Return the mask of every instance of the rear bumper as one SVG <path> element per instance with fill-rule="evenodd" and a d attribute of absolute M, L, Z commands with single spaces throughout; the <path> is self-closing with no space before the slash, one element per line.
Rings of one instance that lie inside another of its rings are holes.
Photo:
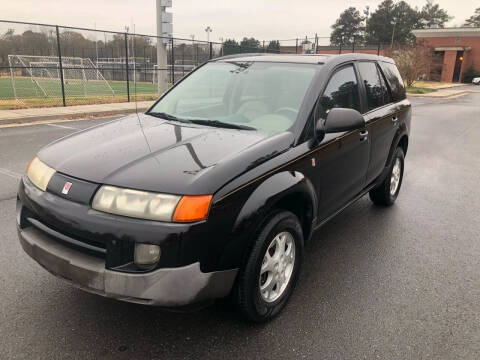
<path fill-rule="evenodd" d="M 20 242 L 25 252 L 49 272 L 68 281 L 81 289 L 104 296 L 130 302 L 170 307 L 177 306 L 183 306 L 228 295 L 233 285 L 238 269 L 205 273 L 200 270 L 200 263 L 198 262 L 183 267 L 158 269 L 147 273 L 135 274 L 116 271 L 106 269 L 104 260 L 82 253 L 58 243 L 33 227 L 18 229 Z"/>

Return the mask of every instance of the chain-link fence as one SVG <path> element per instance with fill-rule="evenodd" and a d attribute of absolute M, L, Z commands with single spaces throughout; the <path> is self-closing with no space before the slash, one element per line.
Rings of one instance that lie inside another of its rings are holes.
<path fill-rule="evenodd" d="M 283 40 L 243 42 L 227 41 L 221 43 L 200 41 L 191 39 L 165 38 L 155 36 L 43 24 L 0 20 L 0 109 L 8 109 L 122 102 L 137 100 L 153 100 L 159 96 L 159 83 L 166 78 L 167 86 L 172 85 L 199 65 L 210 59 L 231 54 L 256 52 L 285 54 L 367 52 L 381 54 L 381 46 L 359 46 L 354 43 L 332 46 L 329 37 L 309 37 Z M 163 54 L 163 59 L 158 60 L 159 54 Z M 163 51 L 158 52 L 160 45 Z"/>

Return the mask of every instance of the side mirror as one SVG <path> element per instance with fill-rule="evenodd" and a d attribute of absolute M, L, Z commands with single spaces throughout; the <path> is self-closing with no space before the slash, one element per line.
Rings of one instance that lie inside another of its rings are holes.
<path fill-rule="evenodd" d="M 350 131 L 362 128 L 365 126 L 365 120 L 363 116 L 356 110 L 347 108 L 332 108 L 328 113 L 327 117 L 324 123 L 322 125 L 322 121 L 317 121 L 316 128 L 317 133 L 332 133 Z"/>

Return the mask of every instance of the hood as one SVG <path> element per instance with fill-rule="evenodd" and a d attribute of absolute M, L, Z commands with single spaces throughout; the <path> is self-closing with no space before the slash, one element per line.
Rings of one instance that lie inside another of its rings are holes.
<path fill-rule="evenodd" d="M 144 190 L 176 194 L 211 194 L 235 177 L 286 150 L 293 143 L 293 133 L 284 133 L 273 136 L 259 131 L 254 131 L 218 128 L 170 122 L 144 114 L 136 114 L 78 132 L 51 143 L 40 151 L 38 155 L 40 159 L 59 172 L 74 177 L 97 183 Z"/>

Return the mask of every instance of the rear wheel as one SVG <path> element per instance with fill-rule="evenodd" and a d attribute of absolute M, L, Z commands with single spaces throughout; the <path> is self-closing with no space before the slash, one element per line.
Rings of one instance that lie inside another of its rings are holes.
<path fill-rule="evenodd" d="M 239 275 L 236 292 L 236 302 L 241 313 L 249 320 L 255 322 L 262 322 L 270 320 L 283 309 L 293 291 L 299 273 L 303 251 L 303 237 L 302 230 L 299 220 L 292 212 L 282 211 L 272 217 L 265 223 L 257 237 L 252 250 Z"/>
<path fill-rule="evenodd" d="M 398 147 L 395 152 L 392 159 L 388 174 L 385 178 L 383 182 L 377 187 L 371 190 L 369 194 L 371 200 L 377 205 L 389 206 L 393 204 L 398 196 L 402 182 L 404 169 L 404 153 L 402 148 Z"/>

